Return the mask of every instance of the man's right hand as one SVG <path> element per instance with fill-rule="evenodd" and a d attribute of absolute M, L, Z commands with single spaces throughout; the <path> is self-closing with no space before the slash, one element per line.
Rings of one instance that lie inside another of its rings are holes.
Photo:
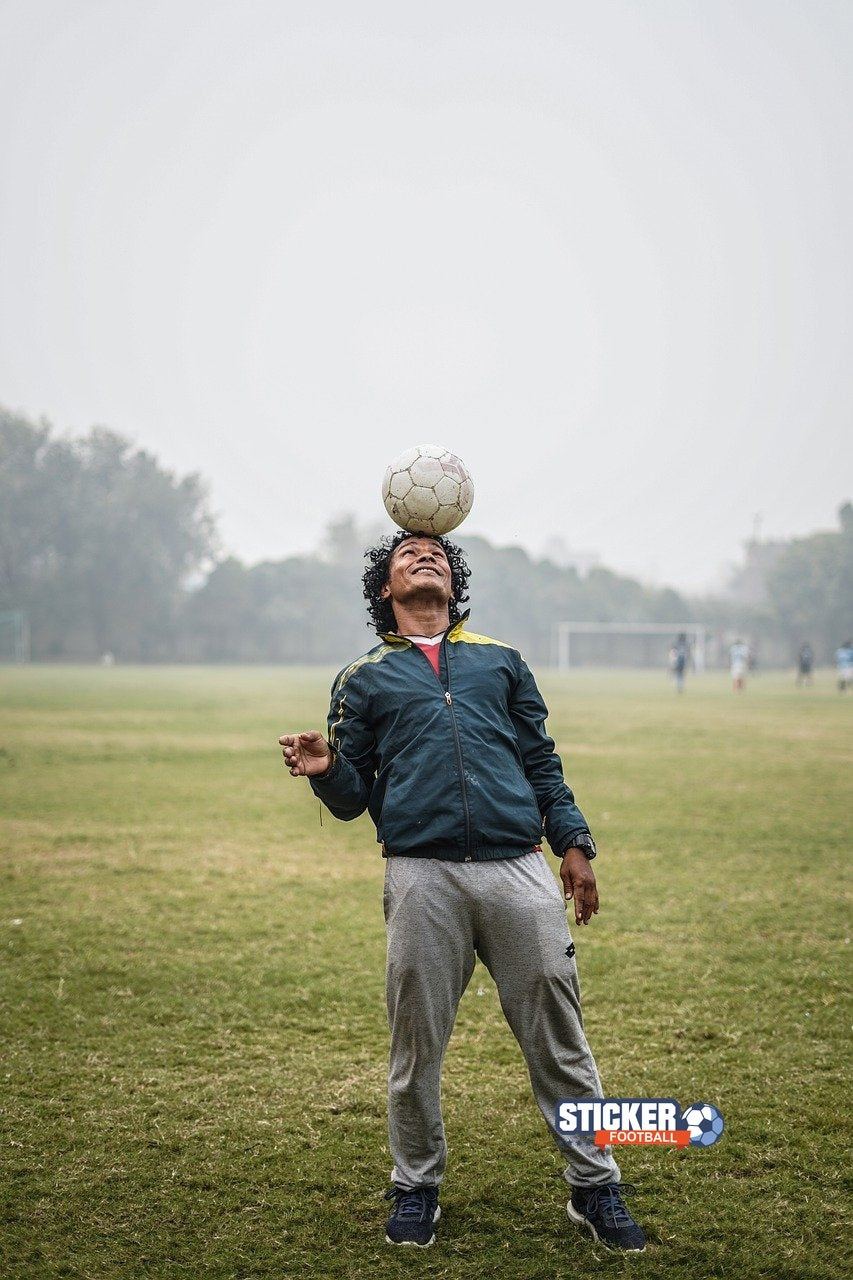
<path fill-rule="evenodd" d="M 326 739 L 318 731 L 308 731 L 292 735 L 282 735 L 278 741 L 282 747 L 285 763 L 293 777 L 303 776 L 314 777 L 320 776 L 328 770 L 332 762 L 332 756 Z"/>

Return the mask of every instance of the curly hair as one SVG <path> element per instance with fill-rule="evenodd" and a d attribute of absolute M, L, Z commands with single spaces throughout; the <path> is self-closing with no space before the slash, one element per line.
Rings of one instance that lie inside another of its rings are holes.
<path fill-rule="evenodd" d="M 467 586 L 470 575 L 470 570 L 460 547 L 441 535 L 429 534 L 414 534 L 402 529 L 393 535 L 387 535 L 379 543 L 365 551 L 364 557 L 368 562 L 363 575 L 363 593 L 372 625 L 378 635 L 396 631 L 397 624 L 390 598 L 382 599 L 381 589 L 388 581 L 391 557 L 401 543 L 411 537 L 429 537 L 441 546 L 450 566 L 452 597 L 449 602 L 449 616 L 451 624 L 457 622 L 461 615 L 459 606 L 468 601 Z"/>

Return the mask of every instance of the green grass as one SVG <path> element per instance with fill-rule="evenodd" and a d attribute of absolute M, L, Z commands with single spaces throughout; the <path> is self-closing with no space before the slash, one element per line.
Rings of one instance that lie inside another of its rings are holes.
<path fill-rule="evenodd" d="M 824 1277 L 850 1273 L 843 1214 L 847 1112 L 849 929 L 844 903 L 853 699 L 837 696 L 827 672 L 812 690 L 796 691 L 788 678 L 761 676 L 737 699 L 721 676 L 694 680 L 681 700 L 660 676 L 584 673 L 541 679 L 568 775 L 599 839 L 602 913 L 587 930 L 575 930 L 589 1036 L 609 1093 L 714 1101 L 726 1115 L 726 1137 L 712 1150 L 621 1154 L 623 1176 L 641 1187 L 633 1206 L 652 1238 L 645 1256 L 612 1257 L 567 1223 L 561 1164 L 532 1101 L 524 1066 L 481 965 L 465 995 L 445 1068 L 444 1105 L 451 1152 L 440 1241 L 429 1253 L 385 1247 L 381 1229 L 389 1165 L 385 1138 L 382 865 L 370 823 L 337 824 L 284 769 L 275 742 L 280 731 L 322 724 L 330 674 L 311 669 L 0 669 L 0 804 L 3 854 L 0 884 L 0 1276 L 17 1277 L 518 1277 L 522 1280 L 624 1273 L 649 1277 Z"/>

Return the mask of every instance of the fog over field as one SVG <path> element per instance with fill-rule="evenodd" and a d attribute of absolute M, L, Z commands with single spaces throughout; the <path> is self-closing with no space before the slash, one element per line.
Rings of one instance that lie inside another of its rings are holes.
<path fill-rule="evenodd" d="M 694 592 L 716 583 L 760 515 L 771 539 L 831 527 L 851 477 L 853 167 L 851 163 L 853 8 L 843 3 L 559 3 L 398 6 L 183 0 L 135 5 L 6 0 L 0 15 L 0 402 L 78 433 L 99 422 L 129 435 L 180 473 L 197 469 L 210 479 L 225 550 L 251 561 L 313 550 L 333 514 L 352 510 L 361 522 L 381 517 L 378 486 L 386 462 L 409 443 L 436 440 L 463 455 L 478 485 L 470 532 L 540 551 L 555 536 L 620 571 Z"/>

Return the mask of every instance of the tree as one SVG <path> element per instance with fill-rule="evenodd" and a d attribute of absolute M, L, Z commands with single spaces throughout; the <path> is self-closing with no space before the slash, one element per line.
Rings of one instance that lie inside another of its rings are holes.
<path fill-rule="evenodd" d="M 848 501 L 839 510 L 839 528 L 838 532 L 818 533 L 789 542 L 767 576 L 767 590 L 773 610 L 792 647 L 807 639 L 813 640 L 822 659 L 829 660 L 835 648 L 853 632 L 853 506 Z"/>
<path fill-rule="evenodd" d="M 342 664 L 376 642 L 368 626 L 361 588 L 364 547 L 376 541 L 387 525 L 360 526 L 346 513 L 331 521 L 317 553 L 247 566 L 231 557 L 214 564 L 215 530 L 199 476 L 176 477 L 122 436 L 100 427 L 77 439 L 56 438 L 48 422 L 35 423 L 0 409 L 0 610 L 25 610 L 30 618 L 34 657 L 96 658 L 108 650 L 127 660 L 182 660 Z M 551 660 L 554 624 L 560 620 L 664 622 L 694 619 L 730 626 L 789 650 L 809 638 L 824 659 L 853 631 L 853 505 L 846 503 L 839 512 L 839 530 L 786 542 L 748 545 L 746 566 L 732 600 L 686 600 L 671 589 L 651 588 L 597 565 L 582 577 L 575 568 L 532 557 L 521 546 L 498 547 L 479 536 L 459 536 L 471 567 L 471 628 L 519 646 L 533 662 Z"/>
<path fill-rule="evenodd" d="M 154 660 L 173 654 L 179 614 L 188 577 L 208 564 L 214 547 L 214 525 L 206 507 L 205 489 L 197 475 L 177 479 L 151 456 L 115 433 L 98 427 L 77 440 L 56 440 L 48 423 L 34 424 L 0 409 L 0 607 L 26 609 L 30 620 L 35 657 L 95 657 L 109 650 L 124 659 Z"/>

